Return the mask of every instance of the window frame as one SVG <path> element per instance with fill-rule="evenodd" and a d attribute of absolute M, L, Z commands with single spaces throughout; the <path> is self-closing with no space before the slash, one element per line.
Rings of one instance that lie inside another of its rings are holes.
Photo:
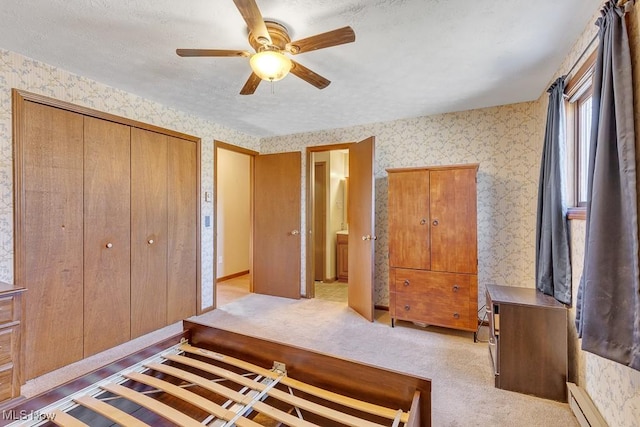
<path fill-rule="evenodd" d="M 592 81 L 598 50 L 594 50 L 567 83 L 565 90 L 566 129 L 567 143 L 566 149 L 567 157 L 567 191 L 569 207 L 567 214 L 568 219 L 586 219 L 586 202 L 580 200 L 580 191 L 581 175 L 588 173 L 580 168 L 580 156 L 584 148 L 580 143 L 580 117 L 579 110 L 586 100 L 593 96 L 593 85 Z"/>

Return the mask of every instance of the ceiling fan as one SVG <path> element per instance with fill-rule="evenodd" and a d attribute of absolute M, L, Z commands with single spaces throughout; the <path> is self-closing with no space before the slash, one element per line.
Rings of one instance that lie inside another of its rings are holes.
<path fill-rule="evenodd" d="M 292 42 L 285 27 L 274 21 L 264 20 L 255 0 L 233 0 L 245 21 L 249 30 L 248 41 L 256 52 L 255 55 L 245 50 L 191 49 L 177 49 L 176 54 L 182 57 L 249 57 L 252 73 L 240 92 L 241 95 L 249 95 L 255 92 L 261 80 L 274 81 L 282 79 L 290 72 L 319 89 L 323 89 L 329 85 L 330 81 L 286 56 L 285 52 L 293 55 L 343 44 L 355 42 L 355 34 L 352 28 L 348 26 Z"/>

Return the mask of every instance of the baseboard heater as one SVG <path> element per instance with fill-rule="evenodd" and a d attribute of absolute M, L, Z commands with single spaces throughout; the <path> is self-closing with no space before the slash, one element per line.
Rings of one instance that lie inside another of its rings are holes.
<path fill-rule="evenodd" d="M 568 394 L 568 401 L 571 408 L 581 427 L 607 427 L 608 425 L 600 413 L 587 393 L 582 387 L 578 387 L 575 383 L 567 382 Z"/>

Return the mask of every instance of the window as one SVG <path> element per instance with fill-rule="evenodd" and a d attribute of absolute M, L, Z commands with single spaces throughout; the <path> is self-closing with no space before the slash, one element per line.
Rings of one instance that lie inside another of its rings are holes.
<path fill-rule="evenodd" d="M 585 219 L 586 213 L 588 161 L 591 142 L 592 114 L 593 96 L 592 77 L 595 64 L 596 53 L 594 51 L 576 73 L 568 82 L 566 87 L 567 137 L 568 195 L 571 208 L 568 213 L 570 219 Z"/>

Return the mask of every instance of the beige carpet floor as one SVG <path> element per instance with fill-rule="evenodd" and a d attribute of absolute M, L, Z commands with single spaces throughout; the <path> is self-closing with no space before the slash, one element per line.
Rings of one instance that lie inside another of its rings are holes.
<path fill-rule="evenodd" d="M 390 328 L 388 312 L 376 311 L 376 322 L 368 322 L 348 308 L 346 304 L 318 299 L 293 300 L 254 294 L 241 295 L 231 290 L 228 294 L 218 295 L 219 308 L 192 319 L 217 327 L 282 342 L 429 378 L 432 380 L 432 420 L 434 426 L 579 426 L 567 405 L 560 403 L 494 388 L 486 343 L 473 343 L 472 334 L 435 327 L 422 328 L 402 321 L 394 328 Z M 180 331 L 182 325 L 178 323 L 30 381 L 22 389 L 24 395 L 29 397 L 91 371 L 150 344 Z M 481 338 L 486 338 L 486 331 L 481 331 Z"/>

